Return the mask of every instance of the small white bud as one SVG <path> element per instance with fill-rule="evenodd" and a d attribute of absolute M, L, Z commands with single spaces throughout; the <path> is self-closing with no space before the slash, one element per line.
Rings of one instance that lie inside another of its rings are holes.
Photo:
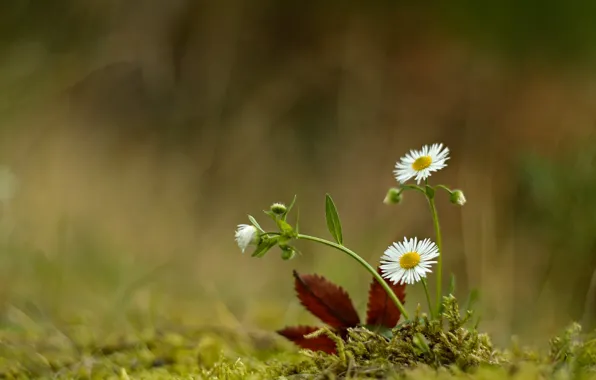
<path fill-rule="evenodd" d="M 401 189 L 396 188 L 393 188 L 389 189 L 383 203 L 390 205 L 393 204 L 400 204 L 403 198 Z"/>
<path fill-rule="evenodd" d="M 450 199 L 451 203 L 461 206 L 462 206 L 466 203 L 466 199 L 463 192 L 460 190 L 453 190 L 451 194 Z"/>

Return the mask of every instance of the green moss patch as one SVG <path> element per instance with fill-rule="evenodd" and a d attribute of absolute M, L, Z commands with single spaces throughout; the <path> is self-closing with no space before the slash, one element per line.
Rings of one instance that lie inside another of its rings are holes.
<path fill-rule="evenodd" d="M 87 325 L 75 325 L 59 330 L 54 327 L 0 332 L 0 378 L 13 379 L 43 378 L 90 379 L 365 379 L 480 378 L 492 379 L 503 378 L 528 379 L 551 378 L 596 378 L 596 339 L 591 335 L 582 335 L 580 325 L 574 324 L 560 336 L 551 340 L 550 349 L 541 353 L 513 346 L 508 350 L 496 350 L 487 335 L 478 332 L 470 323 L 470 312 L 461 316 L 454 297 L 445 298 L 443 320 L 432 320 L 420 314 L 413 321 L 399 325 L 391 331 L 379 333 L 362 328 L 349 329 L 347 338 L 343 339 L 325 327 L 311 335 L 325 334 L 337 343 L 337 355 L 295 349 L 281 338 L 270 332 L 254 331 L 250 332 L 219 327 L 182 327 L 178 324 L 162 323 L 159 327 L 119 332 L 95 330 Z"/>

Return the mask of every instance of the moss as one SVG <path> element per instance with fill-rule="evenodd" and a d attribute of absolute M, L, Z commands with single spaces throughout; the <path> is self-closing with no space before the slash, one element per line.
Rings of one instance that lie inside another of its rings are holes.
<path fill-rule="evenodd" d="M 83 332 L 79 327 L 58 332 L 53 328 L 31 334 L 5 331 L 0 336 L 0 378 L 16 379 L 25 378 L 105 379 L 146 378 L 150 379 L 169 378 L 243 379 L 262 378 L 267 367 L 258 356 L 272 357 L 276 354 L 285 351 L 282 342 L 271 333 L 250 333 L 221 328 L 188 328 L 167 326 L 148 330 L 113 333 Z"/>
<path fill-rule="evenodd" d="M 59 331 L 54 328 L 14 331 L 3 331 L 0 335 L 0 378 L 15 379 L 35 378 L 94 379 L 282 379 L 366 379 L 377 378 L 400 379 L 454 379 L 469 378 L 470 374 L 479 379 L 596 378 L 596 336 L 582 335 L 579 325 L 574 324 L 559 336 L 552 339 L 549 350 L 541 353 L 520 348 L 515 344 L 507 351 L 496 350 L 486 335 L 478 332 L 474 326 L 469 326 L 471 313 L 461 314 L 453 297 L 444 299 L 444 317 L 442 321 L 432 321 L 419 313 L 413 321 L 398 326 L 388 334 L 379 334 L 363 328 L 350 329 L 346 341 L 324 328 L 312 334 L 326 334 L 338 343 L 338 355 L 332 355 L 316 352 L 291 350 L 289 344 L 271 333 L 241 331 L 237 329 L 184 327 L 179 324 L 163 323 L 156 327 L 118 333 L 78 326 Z"/>
<path fill-rule="evenodd" d="M 392 330 L 392 337 L 388 338 L 364 328 L 356 328 L 348 330 L 348 338 L 345 343 L 329 329 L 323 328 L 314 334 L 325 334 L 337 342 L 339 354 L 333 355 L 303 351 L 308 360 L 295 364 L 278 364 L 279 375 L 287 375 L 302 373 L 326 373 L 331 376 L 368 376 L 374 378 L 386 376 L 392 373 L 402 373 L 406 370 L 423 365 L 430 368 L 451 367 L 465 371 L 483 365 L 498 365 L 504 361 L 503 357 L 494 349 L 488 336 L 480 333 L 475 329 L 469 329 L 463 326 L 470 320 L 471 312 L 461 318 L 457 302 L 454 297 L 446 297 L 444 303 L 444 317 L 440 320 L 431 320 L 426 316 L 417 315 L 412 322 L 399 326 Z"/>
<path fill-rule="evenodd" d="M 559 337 L 551 338 L 550 345 L 550 351 L 548 357 L 548 361 L 554 365 L 556 369 L 564 369 L 574 373 L 585 372 L 587 371 L 596 373 L 596 338 L 593 333 L 586 336 L 582 336 L 581 331 L 581 326 L 575 322 Z"/>
<path fill-rule="evenodd" d="M 562 335 L 551 340 L 549 352 L 543 353 L 521 348 L 514 344 L 510 350 L 498 350 L 494 348 L 488 336 L 480 332 L 474 327 L 466 327 L 472 315 L 469 311 L 461 315 L 456 299 L 451 296 L 444 299 L 442 320 L 434 321 L 418 313 L 412 322 L 395 327 L 390 338 L 362 328 L 351 329 L 345 342 L 328 329 L 324 328 L 310 335 L 325 334 L 338 344 L 338 355 L 302 351 L 304 358 L 300 361 L 291 363 L 275 362 L 272 366 L 272 373 L 279 376 L 309 375 L 324 378 L 368 378 L 417 377 L 422 373 L 439 377 L 456 377 L 472 373 L 477 377 L 496 378 L 509 377 L 513 378 L 542 377 L 564 378 L 596 375 L 596 336 L 580 336 L 581 328 L 577 323 L 570 326 Z"/>

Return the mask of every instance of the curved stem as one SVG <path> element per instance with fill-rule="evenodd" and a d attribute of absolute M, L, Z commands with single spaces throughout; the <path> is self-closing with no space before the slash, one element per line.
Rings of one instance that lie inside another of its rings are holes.
<path fill-rule="evenodd" d="M 399 187 L 404 190 L 413 190 L 418 191 L 424 194 L 426 194 L 425 190 L 419 186 L 417 185 L 409 185 L 403 184 Z"/>
<path fill-rule="evenodd" d="M 438 184 L 440 185 L 436 185 L 435 188 L 439 188 L 444 190 L 450 195 L 454 192 L 446 186 L 444 185 Z"/>
<path fill-rule="evenodd" d="M 442 242 L 442 238 L 436 206 L 433 198 L 427 196 L 428 201 L 432 215 L 434 227 L 436 235 L 436 243 L 439 251 L 439 255 L 437 259 L 437 287 L 436 292 L 438 313 L 440 312 L 442 297 L 442 259 L 443 255 Z"/>
<path fill-rule="evenodd" d="M 425 292 L 426 297 L 428 305 L 430 316 L 431 314 L 431 319 L 434 315 L 434 311 L 432 307 L 429 290 L 428 291 L 428 286 L 426 278 L 422 278 L 422 281 Z"/>
<path fill-rule="evenodd" d="M 369 271 L 386 292 L 389 297 L 399 310 L 405 319 L 409 321 L 409 317 L 403 305 L 387 283 L 372 266 L 357 254 L 344 246 L 327 240 L 312 236 L 302 234 L 298 234 L 296 238 L 317 242 L 337 249 L 347 254 L 358 262 L 368 271 Z"/>

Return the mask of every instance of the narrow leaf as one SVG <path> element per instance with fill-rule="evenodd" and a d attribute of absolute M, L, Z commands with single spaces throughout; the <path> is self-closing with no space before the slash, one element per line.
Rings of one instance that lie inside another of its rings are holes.
<path fill-rule="evenodd" d="M 285 220 L 287 216 L 290 212 L 294 206 L 297 199 L 297 195 L 294 195 L 292 202 L 289 205 L 286 209 L 286 211 L 283 216 L 282 219 Z"/>
<path fill-rule="evenodd" d="M 369 295 L 367 317 L 366 325 L 373 325 L 384 326 L 390 328 L 394 328 L 398 322 L 401 316 L 401 313 L 397 307 L 377 280 L 373 278 L 373 281 L 370 286 Z M 390 282 L 386 281 L 403 305 L 405 301 L 405 292 L 406 284 L 401 284 L 395 285 Z M 381 273 L 380 266 L 377 270 L 380 275 Z"/>
<path fill-rule="evenodd" d="M 251 255 L 253 257 L 258 257 L 258 258 L 262 257 L 273 247 L 278 243 L 278 237 L 273 237 L 275 238 L 271 238 L 265 239 L 259 244 L 255 250 Z"/>
<path fill-rule="evenodd" d="M 360 320 L 349 296 L 345 290 L 322 277 L 317 275 L 301 275 L 294 271 L 293 274 L 295 278 L 295 289 L 299 299 L 304 307 L 323 322 L 332 327 L 339 329 L 359 326 Z"/>
<path fill-rule="evenodd" d="M 267 215 L 274 221 L 278 220 L 277 219 L 277 215 L 271 211 L 269 210 L 263 210 L 263 212 Z"/>
<path fill-rule="evenodd" d="M 478 301 L 480 297 L 480 293 L 478 289 L 474 288 L 475 289 L 472 289 L 467 300 L 465 308 L 465 311 L 472 310 L 474 306 Z"/>
<path fill-rule="evenodd" d="M 331 234 L 337 243 L 343 244 L 342 228 L 337 209 L 330 195 L 326 193 L 326 219 L 328 228 Z"/>
<path fill-rule="evenodd" d="M 261 228 L 261 227 L 254 217 L 252 215 L 248 215 L 248 218 L 249 220 L 252 224 L 254 226 L 262 233 L 266 232 Z"/>
<path fill-rule="evenodd" d="M 415 333 L 414 338 L 413 336 L 412 342 L 417 349 L 422 353 L 428 353 L 430 352 L 430 348 L 428 344 L 428 340 L 420 333 Z"/>
<path fill-rule="evenodd" d="M 452 272 L 450 279 L 449 294 L 451 295 L 455 295 L 456 285 L 456 278 L 454 274 Z"/>
<path fill-rule="evenodd" d="M 393 336 L 392 328 L 386 327 L 387 326 L 375 325 L 364 325 L 364 327 L 370 331 L 374 332 L 388 339 L 389 340 L 391 340 Z"/>
<path fill-rule="evenodd" d="M 277 331 L 278 334 L 286 338 L 302 348 L 314 351 L 322 351 L 333 355 L 336 351 L 336 347 L 335 342 L 328 337 L 324 335 L 315 338 L 307 339 L 304 336 L 316 331 L 320 328 L 319 327 L 305 326 L 296 326 L 292 327 L 288 327 Z"/>
<path fill-rule="evenodd" d="M 479 316 L 476 320 L 476 321 L 473 328 L 475 329 L 473 330 L 477 330 L 481 322 L 481 317 Z"/>

